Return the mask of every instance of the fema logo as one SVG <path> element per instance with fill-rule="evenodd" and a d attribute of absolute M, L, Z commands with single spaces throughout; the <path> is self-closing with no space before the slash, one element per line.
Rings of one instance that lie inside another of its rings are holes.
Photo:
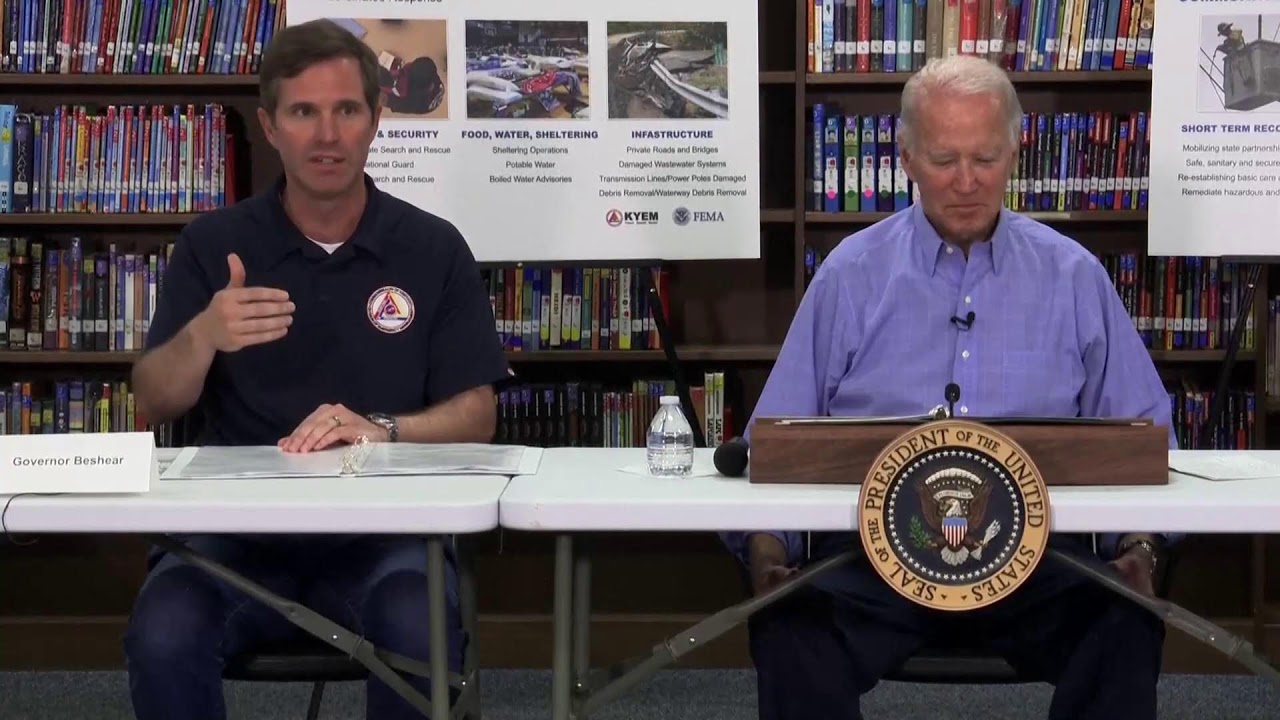
<path fill-rule="evenodd" d="M 862 485 L 859 500 L 859 528 L 864 549 L 882 579 L 907 599 L 935 610 L 969 611 L 995 603 L 1021 585 L 1037 566 L 1044 553 L 1049 532 L 1049 498 L 1046 483 L 1028 456 L 1011 438 L 988 426 L 970 421 L 943 420 L 914 427 L 892 442 L 876 459 Z"/>
<path fill-rule="evenodd" d="M 606 214 L 606 223 L 612 227 L 619 227 L 623 222 L 623 215 L 618 209 L 609 209 Z"/>
<path fill-rule="evenodd" d="M 691 213 L 686 207 L 678 207 L 673 211 L 672 220 L 678 226 L 685 226 L 691 221 Z"/>

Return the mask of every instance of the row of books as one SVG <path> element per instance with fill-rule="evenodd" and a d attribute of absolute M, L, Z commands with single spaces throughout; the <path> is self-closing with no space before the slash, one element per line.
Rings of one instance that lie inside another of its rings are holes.
<path fill-rule="evenodd" d="M 1266 354 L 1265 377 L 1265 393 L 1268 398 L 1280 398 L 1280 295 L 1266 299 L 1267 305 L 1266 315 L 1267 339 L 1268 346 Z"/>
<path fill-rule="evenodd" d="M 0 350 L 136 351 L 143 348 L 155 302 L 161 291 L 172 242 L 148 252 L 121 251 L 114 242 L 96 253 L 77 236 L 61 241 L 17 236 L 0 238 Z M 649 268 L 524 268 L 484 269 L 500 338 L 508 350 L 639 350 L 660 348 L 650 300 L 637 280 L 639 272 L 651 273 L 664 306 L 668 304 L 668 271 Z M 1216 258 L 1150 257 L 1135 253 L 1099 254 L 1146 345 L 1154 350 L 1221 349 L 1228 339 L 1244 294 L 1244 266 Z M 825 257 L 825 250 L 809 245 L 804 254 L 806 286 Z M 1247 315 L 1242 350 L 1257 347 L 1253 314 Z"/>
<path fill-rule="evenodd" d="M 1247 291 L 1247 266 L 1213 257 L 1154 257 L 1132 253 L 1098 254 L 1146 346 L 1157 350 L 1220 349 L 1227 347 Z M 1254 351 L 1256 345 L 1254 313 L 1246 314 L 1240 348 Z"/>
<path fill-rule="evenodd" d="M 1155 0 L 800 0 L 807 3 L 807 59 L 809 72 L 909 72 L 921 69 L 929 60 L 957 55 L 981 56 L 1009 71 L 1119 71 L 1151 68 Z"/>
<path fill-rule="evenodd" d="M 286 0 L 0 0 L 0 72 L 60 74 L 245 74 L 257 72 L 264 48 L 285 22 Z"/>
<path fill-rule="evenodd" d="M 10 382 L 7 390 L 0 388 L 0 434 L 13 435 L 106 432 L 155 432 L 157 447 L 172 447 L 181 433 L 174 423 L 149 424 L 136 412 L 134 395 L 128 382 L 73 378 L 41 382 L 21 380 Z"/>
<path fill-rule="evenodd" d="M 1150 139 L 1148 113 L 1072 112 L 1064 113 L 1024 113 L 1021 124 L 1019 154 L 1006 189 L 1005 207 L 1018 211 L 1093 211 L 1146 209 L 1148 200 Z M 816 104 L 811 107 L 808 141 L 811 164 L 811 189 L 808 195 L 808 210 L 820 212 L 896 212 L 914 203 L 919 196 L 899 157 L 899 116 L 895 114 L 843 114 L 834 105 Z"/>
<path fill-rule="evenodd" d="M 498 427 L 495 441 L 499 443 L 551 447 L 576 447 L 645 448 L 648 427 L 658 410 L 660 396 L 677 394 L 674 382 L 666 379 L 637 379 L 626 385 L 585 382 L 548 383 L 510 386 L 498 392 Z M 716 447 L 734 436 L 733 413 L 725 401 L 725 374 L 720 371 L 708 371 L 703 374 L 702 384 L 690 386 L 690 398 L 696 417 L 687 419 L 702 430 L 707 447 Z"/>
<path fill-rule="evenodd" d="M 644 447 L 646 434 L 661 395 L 676 392 L 670 380 L 637 380 L 628 386 L 572 382 L 508 387 L 497 398 L 499 417 L 495 442 L 547 447 L 566 446 L 625 448 Z M 0 435 L 137 431 L 155 431 L 159 447 L 172 447 L 178 435 L 173 424 L 150 425 L 136 412 L 134 396 L 128 382 L 74 379 L 43 382 L 15 381 L 0 391 Z M 737 433 L 732 412 L 724 399 L 724 372 L 707 372 L 702 384 L 689 388 L 696 418 L 690 420 L 702 428 L 707 447 L 716 447 Z M 1212 407 L 1213 393 L 1190 385 L 1169 388 L 1168 394 L 1176 436 L 1181 448 L 1201 448 L 1201 429 Z M 1246 389 L 1232 389 L 1225 400 L 1222 420 L 1209 447 L 1221 449 L 1252 449 L 1256 417 L 1255 393 Z"/>
<path fill-rule="evenodd" d="M 1210 257 L 1154 257 L 1131 253 L 1095 253 L 1107 271 L 1135 327 L 1147 348 L 1154 350 L 1220 350 L 1227 346 L 1246 292 L 1247 269 L 1245 265 Z M 804 254 L 804 276 L 807 287 L 828 252 L 813 246 L 806 246 Z M 1246 315 L 1240 350 L 1251 351 L 1257 348 L 1255 315 Z M 1272 343 L 1278 342 L 1274 333 L 1268 336 Z"/>
<path fill-rule="evenodd" d="M 657 310 L 647 289 L 645 272 L 670 318 L 668 270 L 648 267 L 525 267 L 486 269 L 482 271 L 494 311 L 497 330 L 506 348 L 513 351 L 564 350 L 647 350 L 662 348 L 653 313 Z"/>
<path fill-rule="evenodd" d="M 170 243 L 151 252 L 125 252 L 112 242 L 105 251 L 93 251 L 78 236 L 62 243 L 22 237 L 0 237 L 0 350 L 137 351 L 143 349 L 157 297 L 162 290 L 166 266 L 173 247 Z"/>
<path fill-rule="evenodd" d="M 1228 391 L 1223 407 L 1223 413 L 1210 442 L 1202 444 L 1204 424 L 1209 417 L 1216 391 L 1201 389 L 1189 383 L 1169 389 L 1168 396 L 1171 404 L 1172 420 L 1178 447 L 1185 449 L 1253 449 L 1260 446 L 1255 441 L 1256 413 L 1256 393 L 1248 389 L 1232 389 Z"/>
<path fill-rule="evenodd" d="M 97 114 L 82 106 L 61 105 L 49 113 L 26 112 L 11 104 L 0 104 L 0 213 L 178 213 L 199 212 L 234 204 L 235 167 L 234 134 L 229 129 L 222 104 L 193 105 L 109 106 Z"/>
<path fill-rule="evenodd" d="M 0 237 L 0 350 L 138 351 L 144 348 L 153 308 L 161 292 L 173 243 L 165 243 L 145 252 L 123 250 L 114 242 L 97 251 L 78 236 L 60 240 L 23 235 Z M 640 350 L 661 348 L 649 294 L 644 291 L 640 273 L 648 273 L 665 305 L 669 286 L 668 271 L 659 268 L 639 267 L 595 268 L 525 267 L 482 270 L 500 337 L 508 350 Z"/>
<path fill-rule="evenodd" d="M 629 384 L 569 383 L 517 385 L 503 388 L 496 399 L 499 419 L 495 443 L 538 446 L 644 447 L 648 426 L 657 411 L 661 395 L 676 393 L 673 381 L 637 379 Z M 134 395 L 127 381 L 106 381 L 75 378 L 36 382 L 21 379 L 0 387 L 0 434 L 31 434 L 148 431 L 156 432 L 158 445 L 171 446 L 178 434 L 173 424 L 149 424 L 136 412 Z M 725 403 L 724 372 L 705 372 L 702 384 L 690 386 L 690 396 L 696 417 L 688 419 L 702 429 L 708 447 L 715 447 L 733 435 L 733 414 Z"/>

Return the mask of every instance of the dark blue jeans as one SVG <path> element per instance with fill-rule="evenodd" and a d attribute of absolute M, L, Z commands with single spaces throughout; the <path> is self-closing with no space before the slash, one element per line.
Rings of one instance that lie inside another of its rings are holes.
<path fill-rule="evenodd" d="M 306 633 L 275 611 L 168 552 L 156 556 L 134 606 L 124 641 L 132 704 L 138 720 L 220 720 L 226 716 L 221 675 L 225 659 L 303 637 Z M 204 535 L 185 538 L 185 545 L 285 598 L 297 601 L 368 639 L 374 646 L 423 661 L 428 661 L 428 602 L 425 539 L 399 536 L 255 536 Z M 384 683 L 371 674 L 367 683 L 366 715 L 381 720 L 423 717 Z M 449 669 L 460 673 L 464 648 L 453 562 L 446 562 Z M 404 677 L 426 697 L 430 697 L 429 680 L 408 674 Z"/>

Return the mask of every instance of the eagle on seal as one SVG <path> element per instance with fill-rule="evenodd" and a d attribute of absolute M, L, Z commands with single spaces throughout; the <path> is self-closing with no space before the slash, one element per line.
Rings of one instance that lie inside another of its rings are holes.
<path fill-rule="evenodd" d="M 934 473 L 918 484 L 917 489 L 925 522 L 935 535 L 930 540 L 930 549 L 938 549 L 944 562 L 956 567 L 971 557 L 980 560 L 982 551 L 1000 530 L 999 520 L 989 523 L 981 538 L 977 537 L 978 527 L 984 522 L 992 485 L 984 481 L 972 472 L 958 468 L 947 468 Z"/>

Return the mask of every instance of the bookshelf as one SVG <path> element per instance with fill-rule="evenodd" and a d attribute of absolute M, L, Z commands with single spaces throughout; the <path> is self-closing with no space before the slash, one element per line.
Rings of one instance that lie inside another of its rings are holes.
<path fill-rule="evenodd" d="M 889 212 L 822 212 L 809 207 L 810 158 L 807 152 L 809 111 L 814 102 L 842 104 L 862 112 L 893 113 L 908 72 L 810 72 L 807 62 L 808 0 L 760 0 L 761 256 L 758 260 L 677 262 L 669 264 L 672 333 L 687 377 L 696 383 L 704 371 L 724 371 L 727 400 L 739 422 L 749 416 L 804 291 L 806 247 L 831 246 L 844 237 L 888 216 Z M 119 636 L 144 573 L 145 544 L 129 536 L 42 537 L 34 546 L 0 547 L 0 586 L 19 590 L 0 594 L 0 669 L 121 668 Z M 713 535 L 619 535 L 594 537 L 593 658 L 607 664 L 649 649 L 652 643 L 741 598 L 742 586 L 731 561 Z M 0 73 L 0 100 L 45 111 L 58 103 L 113 104 L 220 103 L 234 120 L 235 188 L 242 197 L 266 187 L 280 169 L 254 118 L 258 78 L 252 74 L 25 74 Z M 486 538 L 477 563 L 481 617 L 479 644 L 486 665 L 546 667 L 549 662 L 552 562 L 551 541 L 531 534 L 505 533 Z M 1277 642 L 1276 611 L 1261 608 L 1263 596 L 1280 597 L 1280 579 L 1262 563 L 1263 538 L 1196 538 L 1179 570 L 1176 599 L 1238 631 Z M 1150 71 L 1015 71 L 1011 75 L 1029 112 L 1131 112 L 1149 105 Z M 29 234 L 148 250 L 170 242 L 193 215 L 185 213 L 0 213 L 0 237 Z M 667 376 L 662 350 L 511 350 L 507 355 L 525 382 L 553 384 L 595 379 L 618 383 Z M 84 352 L 41 350 L 0 350 L 0 389 L 17 378 L 122 377 L 137 351 Z M 1146 239 L 1144 209 L 1030 213 L 1092 248 L 1141 254 Z M 1219 349 L 1151 350 L 1161 372 L 1171 383 L 1186 381 L 1209 386 L 1225 352 Z M 1257 296 L 1255 349 L 1241 353 L 1237 380 L 1263 398 L 1271 334 L 1265 276 Z M 733 667 L 749 664 L 741 630 L 686 658 L 687 666 Z M 1186 671 L 1231 671 L 1235 668 L 1171 632 L 1170 667 Z M 1280 412 L 1280 401 L 1266 401 L 1255 414 L 1254 439 L 1265 444 L 1268 411 Z"/>

